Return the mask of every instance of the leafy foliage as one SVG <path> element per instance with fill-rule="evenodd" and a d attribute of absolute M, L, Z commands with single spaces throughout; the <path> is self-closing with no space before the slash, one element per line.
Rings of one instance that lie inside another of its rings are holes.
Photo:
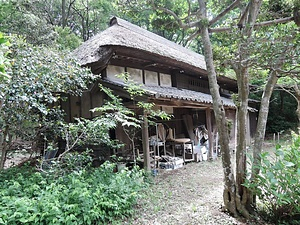
<path fill-rule="evenodd" d="M 190 44 L 189 36 L 196 30 L 188 31 L 182 30 L 178 24 L 171 15 L 166 14 L 160 10 L 155 10 L 152 6 L 151 1 L 147 0 L 140 1 L 134 0 L 127 1 L 125 0 L 116 0 L 116 7 L 120 16 L 126 19 L 131 22 L 147 29 L 148 30 L 175 42 L 181 45 L 186 46 Z M 171 9 L 175 12 L 182 18 L 187 18 L 187 14 L 189 11 L 193 13 L 197 10 L 196 6 L 198 5 L 193 2 L 184 1 L 178 0 L 174 1 L 166 0 L 161 1 L 155 1 L 156 7 L 162 6 L 167 7 Z"/>
<path fill-rule="evenodd" d="M 29 44 L 21 38 L 11 37 L 10 53 L 8 57 L 11 61 L 12 66 L 7 70 L 7 74 L 12 78 L 0 83 L 2 104 L 2 109 L 0 112 L 0 128 L 3 132 L 3 138 L 0 143 L 2 146 L 2 156 L 3 158 L 14 140 L 21 139 L 24 141 L 34 141 L 37 136 L 41 134 L 46 138 L 55 139 L 60 132 L 63 115 L 62 111 L 56 106 L 59 101 L 63 100 L 59 94 L 61 92 L 80 95 L 81 93 L 94 78 L 86 69 L 82 69 L 69 54 L 63 51 L 58 52 L 57 50 L 44 47 L 35 47 Z"/>
<path fill-rule="evenodd" d="M 51 24 L 48 24 L 44 18 L 30 12 L 31 1 L 17 0 L 19 1 L 12 0 L 7 1 L 1 1 L 0 8 L 0 31 L 9 34 L 16 34 L 25 37 L 28 42 L 34 44 L 51 44 L 56 37 L 57 36 Z"/>
<path fill-rule="evenodd" d="M 141 101 L 135 102 L 144 95 L 146 91 L 141 87 L 143 86 L 130 79 L 130 73 L 123 73 L 116 76 L 123 80 L 125 84 L 124 88 L 128 94 L 134 105 L 133 108 L 129 108 L 124 105 L 123 101 L 120 97 L 115 95 L 111 90 L 101 85 L 100 86 L 100 90 L 104 92 L 108 96 L 108 100 L 100 107 L 95 108 L 91 111 L 101 112 L 101 116 L 96 117 L 95 120 L 103 119 L 108 121 L 104 125 L 112 124 L 111 128 L 115 128 L 118 124 L 122 126 L 123 130 L 131 142 L 131 146 L 133 153 L 135 159 L 135 144 L 137 140 L 136 134 L 141 131 L 143 120 L 143 116 L 146 115 L 150 123 L 153 119 L 158 117 L 165 120 L 170 119 L 170 116 L 161 110 L 154 110 L 154 104 Z M 137 111 L 144 112 L 139 115 Z M 110 146 L 114 146 L 111 143 Z M 108 141 L 110 140 L 108 136 Z M 138 118 L 137 116 L 141 116 Z"/>
<path fill-rule="evenodd" d="M 58 36 L 55 41 L 58 46 L 59 49 L 64 50 L 73 50 L 78 47 L 81 43 L 81 39 L 67 27 L 63 28 L 59 26 L 57 26 L 56 28 L 55 26 L 55 31 L 58 35 Z"/>
<path fill-rule="evenodd" d="M 41 1 L 30 3 L 29 12 L 32 14 L 37 15 L 47 22 L 48 25 L 54 26 L 58 26 L 64 28 L 69 28 L 73 33 L 78 35 L 82 40 L 86 41 L 100 31 L 106 28 L 109 17 L 114 13 L 114 9 L 113 5 L 111 1 L 103 0 L 99 1 L 95 0 L 88 0 L 84 1 L 74 0 L 66 0 L 62 1 L 58 0 L 44 0 L 46 1 Z"/>
<path fill-rule="evenodd" d="M 0 32 L 0 81 L 5 80 L 3 79 L 8 79 L 9 77 L 6 72 L 7 68 L 10 67 L 10 60 L 8 59 L 9 49 L 10 44 L 8 40 L 4 37 L 3 33 Z M 1 93 L 0 91 L 0 95 L 1 97 Z M 1 105 L 0 107 L 1 109 Z"/>
<path fill-rule="evenodd" d="M 292 144 L 285 146 L 276 145 L 276 150 L 274 155 L 267 152 L 261 154 L 262 163 L 260 167 L 261 172 L 253 182 L 248 181 L 245 185 L 254 191 L 262 202 L 262 208 L 267 211 L 269 217 L 275 221 L 279 220 L 292 219 L 300 215 L 300 186 L 299 182 L 300 176 L 300 150 L 299 152 L 300 144 L 300 135 L 293 134 Z"/>
<path fill-rule="evenodd" d="M 298 2 L 297 0 L 271 0 L 267 1 L 264 1 L 262 5 L 262 9 L 267 12 L 263 15 L 269 19 L 280 18 L 289 16 L 293 15 L 290 13 L 292 13 L 291 9 L 293 9 L 293 5 L 295 7 Z"/>
<path fill-rule="evenodd" d="M 297 106 L 297 104 L 294 98 L 290 95 L 283 91 L 275 91 L 273 94 L 270 105 L 270 110 L 267 123 L 267 133 L 275 133 L 283 131 L 286 131 L 290 129 L 294 130 L 297 126 L 298 122 L 297 117 L 295 113 Z"/>
<path fill-rule="evenodd" d="M 130 98 L 139 109 L 142 109 L 147 116 L 150 123 L 156 119 L 157 117 L 163 120 L 168 120 L 170 119 L 170 115 L 161 110 L 155 110 L 154 108 L 155 104 L 146 102 L 138 98 L 144 97 L 142 96 L 146 95 L 146 90 L 144 90 L 143 85 L 138 83 L 131 79 L 131 75 L 128 73 L 121 73 L 123 74 L 119 74 L 116 76 L 120 78 L 124 81 L 125 85 L 124 89 L 127 91 L 130 96 Z M 142 120 L 142 117 L 138 119 Z"/>
<path fill-rule="evenodd" d="M 10 224 L 14 225 L 19 224 L 51 224 L 55 225 L 66 224 L 101 224 L 130 215 L 133 211 L 132 207 L 136 202 L 138 196 L 138 192 L 143 186 L 143 171 L 136 168 L 130 171 L 124 170 L 118 173 L 113 172 L 115 165 L 107 162 L 97 169 L 79 169 L 76 165 L 77 170 L 63 176 L 56 177 L 52 174 L 45 174 L 40 172 L 36 172 L 31 168 L 12 168 L 6 171 L 0 173 L 0 181 L 1 185 L 0 196 L 0 224 Z"/>
<path fill-rule="evenodd" d="M 56 31 L 58 27 L 72 31 L 74 37 L 77 36 L 82 40 L 86 40 L 105 28 L 108 20 L 115 10 L 111 1 L 104 0 L 100 1 L 94 0 L 81 1 L 77 0 L 66 0 L 62 1 L 58 0 L 32 1 L 22 0 L 9 0 L 5 1 L 1 1 L 0 10 L 0 32 L 17 34 L 26 37 L 27 41 L 33 44 L 52 44 L 57 38 L 61 40 L 60 33 Z"/>
<path fill-rule="evenodd" d="M 66 145 L 63 153 L 61 153 L 57 159 L 57 163 L 61 163 L 61 160 L 65 160 L 66 155 L 73 150 L 79 150 L 83 148 L 87 148 L 89 146 L 95 146 L 99 145 L 103 148 L 104 147 L 108 149 L 112 149 L 120 147 L 122 145 L 119 141 L 111 139 L 109 135 L 109 130 L 116 128 L 120 118 L 114 118 L 111 112 L 106 114 L 102 115 L 96 117 L 91 120 L 86 119 L 82 118 L 76 118 L 76 122 L 72 123 L 62 124 L 62 128 L 60 133 L 60 137 L 65 141 Z M 122 117 L 124 113 L 120 108 L 119 115 Z"/>
<path fill-rule="evenodd" d="M 105 102 L 103 106 L 102 107 L 98 107 L 92 110 L 93 111 L 101 112 L 108 119 L 106 120 L 115 121 L 115 123 L 119 123 L 123 126 L 127 126 L 129 127 L 131 126 L 138 127 L 139 129 L 140 125 L 139 120 L 134 117 L 134 111 L 133 111 L 123 105 L 122 100 L 119 96 L 114 95 L 114 93 L 110 89 L 103 87 L 105 86 L 100 86 L 101 91 L 103 91 L 109 98 L 109 100 Z"/>

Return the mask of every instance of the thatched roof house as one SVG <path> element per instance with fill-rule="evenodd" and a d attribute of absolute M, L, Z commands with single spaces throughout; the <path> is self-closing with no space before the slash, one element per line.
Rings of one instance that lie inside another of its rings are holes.
<path fill-rule="evenodd" d="M 130 106 L 131 101 L 124 89 L 125 83 L 114 75 L 127 72 L 132 76 L 133 80 L 143 85 L 146 91 L 146 95 L 143 100 L 154 103 L 158 107 L 168 113 L 172 113 L 174 117 L 171 121 L 163 122 L 168 124 L 166 125 L 176 131 L 176 137 L 187 137 L 193 140 L 194 136 L 193 132 L 194 128 L 200 125 L 205 125 L 208 130 L 210 148 L 214 147 L 214 138 L 213 134 L 216 134 L 214 115 L 212 107 L 212 98 L 210 94 L 205 61 L 203 56 L 168 40 L 117 17 L 113 17 L 110 21 L 110 27 L 98 34 L 81 45 L 74 53 L 82 66 L 89 67 L 94 74 L 101 74 L 100 82 L 111 89 L 125 100 L 128 106 Z M 99 90 L 96 84 L 89 93 L 84 93 L 82 97 L 71 97 L 64 108 L 69 116 L 68 120 L 72 122 L 72 118 L 82 116 L 88 118 L 96 116 L 88 110 L 101 105 L 105 97 Z M 236 81 L 225 77 L 219 76 L 218 81 L 223 102 L 226 112 L 226 116 L 233 121 L 231 136 L 234 140 L 236 133 L 235 127 L 236 123 L 235 118 L 235 105 L 230 98 L 231 94 L 237 92 L 237 85 Z M 117 139 L 126 143 L 126 137 L 121 128 L 117 128 L 114 135 Z M 147 148 L 148 136 L 143 134 L 143 152 Z"/>

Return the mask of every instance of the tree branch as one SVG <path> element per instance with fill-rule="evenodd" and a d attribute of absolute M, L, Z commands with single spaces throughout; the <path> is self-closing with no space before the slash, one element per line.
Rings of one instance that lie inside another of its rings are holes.
<path fill-rule="evenodd" d="M 290 91 L 287 89 L 282 85 L 278 85 L 278 86 L 280 89 L 278 90 L 282 90 L 288 93 L 298 102 L 298 100 L 296 96 L 297 95 L 295 95 Z M 293 87 L 296 93 L 297 93 L 297 90 L 295 88 L 299 89 L 297 88 L 299 87 L 295 84 Z"/>
<path fill-rule="evenodd" d="M 277 69 L 273 69 L 276 70 L 278 73 L 283 74 L 298 75 L 300 72 L 300 71 L 295 69 L 297 67 L 294 68 L 289 70 Z"/>
<path fill-rule="evenodd" d="M 254 24 L 255 29 L 256 28 L 259 27 L 268 26 L 270 25 L 287 23 L 288 22 L 293 21 L 294 17 L 288 17 L 284 18 L 268 21 L 257 23 Z M 230 27 L 221 27 L 217 28 L 210 28 L 209 31 L 211 33 L 218 33 L 232 30 L 234 28 Z M 239 27 L 240 29 L 239 25 L 236 27 L 235 28 Z"/>
<path fill-rule="evenodd" d="M 153 9 L 158 10 L 160 10 L 167 13 L 168 14 L 174 17 L 174 18 L 178 23 L 181 28 L 186 29 L 194 27 L 198 27 L 197 26 L 199 23 L 199 21 L 192 22 L 186 23 L 183 22 L 181 18 L 179 18 L 177 14 L 171 10 L 163 7 L 159 7 L 155 5 L 154 0 L 151 0 L 151 4 Z"/>
<path fill-rule="evenodd" d="M 287 18 L 282 18 L 274 20 L 262 22 L 254 24 L 254 27 L 259 27 L 273 25 L 273 24 L 286 23 L 291 21 L 295 18 L 293 17 L 285 17 Z"/>
<path fill-rule="evenodd" d="M 236 7 L 240 2 L 240 0 L 236 0 L 224 10 L 214 18 L 213 19 L 209 21 L 209 26 L 213 25 L 215 23 L 219 20 L 229 12 L 234 9 L 236 8 Z"/>
<path fill-rule="evenodd" d="M 219 33 L 227 31 L 230 31 L 234 28 L 230 27 L 220 27 L 218 28 L 210 28 L 208 29 L 209 33 Z"/>
<path fill-rule="evenodd" d="M 249 6 L 250 2 L 249 2 L 246 7 L 243 13 L 242 14 L 242 15 L 237 25 L 239 28 L 245 27 L 244 26 L 246 18 L 246 16 L 249 10 Z"/>
<path fill-rule="evenodd" d="M 260 9 L 262 2 L 262 0 L 250 0 L 249 3 L 249 8 L 248 12 L 247 23 L 249 26 L 246 26 L 246 28 L 244 32 L 244 34 L 249 35 L 247 36 L 251 35 L 252 31 L 253 27 L 254 29 L 255 22 L 259 13 L 259 9 Z"/>
<path fill-rule="evenodd" d="M 188 4 L 188 15 L 191 15 L 191 4 L 189 0 L 187 0 Z"/>
<path fill-rule="evenodd" d="M 196 37 L 200 35 L 200 31 L 198 30 L 197 30 L 187 38 L 187 42 L 191 41 L 192 40 Z"/>

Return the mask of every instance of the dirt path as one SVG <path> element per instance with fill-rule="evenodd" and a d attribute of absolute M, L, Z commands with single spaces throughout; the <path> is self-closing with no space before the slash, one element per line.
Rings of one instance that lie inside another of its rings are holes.
<path fill-rule="evenodd" d="M 190 163 L 179 169 L 170 171 L 160 170 L 158 175 L 154 179 L 154 184 L 148 190 L 146 197 L 140 200 L 135 217 L 129 221 L 123 223 L 125 224 L 164 225 L 193 225 L 200 224 L 223 225 L 230 224 L 243 225 L 247 223 L 240 222 L 221 211 L 222 204 L 223 180 L 223 175 L 220 158 L 216 161 L 210 162 Z"/>

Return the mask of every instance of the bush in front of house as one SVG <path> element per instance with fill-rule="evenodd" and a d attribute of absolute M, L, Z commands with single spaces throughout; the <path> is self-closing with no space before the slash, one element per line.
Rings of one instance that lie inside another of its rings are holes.
<path fill-rule="evenodd" d="M 13 168 L 7 170 L 0 173 L 0 224 L 7 224 L 11 225 L 20 224 L 28 224 L 32 225 L 39 224 L 55 225 L 66 224 L 101 224 L 128 216 L 133 212 L 133 206 L 136 202 L 139 192 L 143 186 L 143 171 L 136 168 L 130 171 L 125 169 L 117 173 L 114 172 L 115 164 L 106 162 L 98 168 L 92 168 L 73 171 L 62 176 L 58 176 L 52 173 L 37 172 L 35 169 L 29 167 Z"/>
<path fill-rule="evenodd" d="M 293 134 L 291 144 L 284 146 L 277 145 L 274 155 L 266 152 L 261 155 L 262 163 L 260 167 L 260 173 L 254 182 L 245 184 L 246 186 L 251 188 L 260 200 L 259 210 L 262 210 L 269 218 L 275 222 L 279 222 L 282 224 L 288 223 L 289 224 L 299 224 L 300 216 L 300 142 L 300 135 Z"/>

